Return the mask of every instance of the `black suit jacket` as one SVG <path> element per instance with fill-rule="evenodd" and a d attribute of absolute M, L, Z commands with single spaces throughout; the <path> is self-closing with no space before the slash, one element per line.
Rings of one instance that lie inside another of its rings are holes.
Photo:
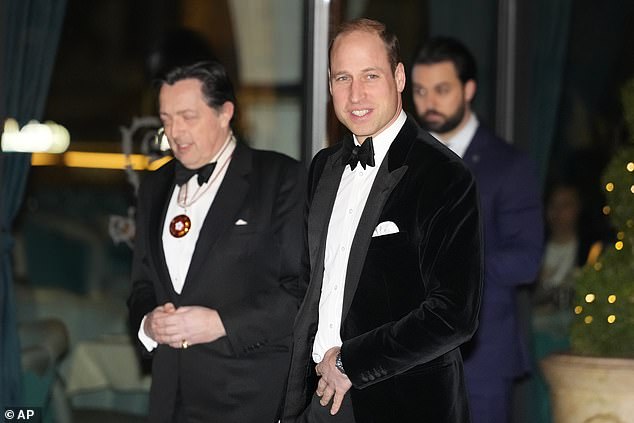
<path fill-rule="evenodd" d="M 218 310 L 228 335 L 210 343 L 195 345 L 185 350 L 162 345 L 153 351 L 152 384 L 150 399 L 150 422 L 172 421 L 174 407 L 178 394 L 190 422 L 273 422 L 279 407 L 290 356 L 289 347 L 293 321 L 304 290 L 298 279 L 303 241 L 303 209 L 305 202 L 305 169 L 301 164 L 281 154 L 254 150 L 238 142 L 224 178 L 203 224 L 181 294 L 174 291 L 165 260 L 161 236 L 168 203 L 174 187 L 174 161 L 147 176 L 140 188 L 137 213 L 137 231 L 132 272 L 133 288 L 128 302 L 132 328 L 135 334 L 144 315 L 160 304 L 172 301 L 176 306 L 199 305 Z M 247 225 L 235 225 L 238 219 L 246 221 Z"/>
<path fill-rule="evenodd" d="M 353 385 L 351 396 L 355 417 L 358 422 L 468 422 L 469 418 L 459 346 L 470 338 L 476 329 L 483 272 L 480 226 L 477 195 L 473 178 L 460 159 L 408 118 L 381 164 L 359 223 L 351 249 L 346 276 L 341 334 L 343 366 Z M 329 220 L 343 170 L 340 144 L 321 151 L 313 161 L 309 175 L 308 256 L 310 267 L 310 286 L 295 323 L 294 346 L 283 421 L 294 421 L 305 408 L 315 390 L 316 380 L 311 353 L 318 320 L 318 309 L 323 272 L 325 242 Z M 372 238 L 375 227 L 384 220 L 394 222 L 399 229 L 398 233 Z"/>

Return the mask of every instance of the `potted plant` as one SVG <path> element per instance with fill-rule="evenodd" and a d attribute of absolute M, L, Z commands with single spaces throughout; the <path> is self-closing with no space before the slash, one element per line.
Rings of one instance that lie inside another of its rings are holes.
<path fill-rule="evenodd" d="M 616 239 L 612 245 L 606 245 L 597 261 L 586 265 L 582 270 L 575 283 L 574 315 L 570 335 L 571 350 L 569 354 L 552 354 L 541 361 L 542 369 L 550 387 L 553 416 L 555 423 L 581 422 L 604 423 L 631 422 L 634 417 L 634 145 L 628 145 L 618 151 L 607 166 L 602 178 L 607 203 L 603 211 L 610 219 L 617 232 Z M 630 136 L 634 142 L 634 78 L 622 88 L 622 97 L 626 120 Z"/>

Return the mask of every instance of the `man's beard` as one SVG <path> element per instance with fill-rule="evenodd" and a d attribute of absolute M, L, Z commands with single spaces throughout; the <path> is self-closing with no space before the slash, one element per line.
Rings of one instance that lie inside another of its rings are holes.
<path fill-rule="evenodd" d="M 440 115 L 440 113 L 432 109 L 428 110 L 424 115 L 419 116 L 419 122 L 422 128 L 430 132 L 433 132 L 439 134 L 443 134 L 454 130 L 462 121 L 466 111 L 466 107 L 464 103 L 462 103 L 455 113 L 448 117 L 443 121 L 428 122 L 425 117 L 429 114 L 435 114 Z"/>

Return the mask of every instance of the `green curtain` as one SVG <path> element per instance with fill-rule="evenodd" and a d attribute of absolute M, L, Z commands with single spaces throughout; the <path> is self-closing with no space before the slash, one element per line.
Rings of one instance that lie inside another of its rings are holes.
<path fill-rule="evenodd" d="M 533 63 L 531 83 L 532 93 L 529 105 L 530 127 L 530 151 L 536 161 L 540 166 L 539 170 L 542 186 L 546 176 L 550 153 L 556 132 L 556 128 L 563 88 L 563 78 L 568 46 L 571 13 L 573 4 L 573 0 L 537 0 L 536 5 L 535 37 L 531 63 Z"/>
<path fill-rule="evenodd" d="M 22 125 L 32 119 L 41 120 L 47 96 L 67 0 L 3 0 L 0 4 L 0 88 L 0 118 L 2 122 L 8 117 L 14 118 Z M 0 222 L 1 228 L 0 237 L 0 405 L 21 405 L 21 374 L 19 341 L 17 333 L 12 266 L 12 224 L 21 204 L 30 164 L 30 155 L 18 153 L 0 153 Z"/>
<path fill-rule="evenodd" d="M 496 57 L 497 17 L 497 0 L 429 0 L 430 14 L 429 24 L 431 36 L 450 36 L 462 41 L 475 57 L 478 71 L 478 87 L 473 106 L 478 118 L 489 126 L 494 128 L 495 122 Z"/>

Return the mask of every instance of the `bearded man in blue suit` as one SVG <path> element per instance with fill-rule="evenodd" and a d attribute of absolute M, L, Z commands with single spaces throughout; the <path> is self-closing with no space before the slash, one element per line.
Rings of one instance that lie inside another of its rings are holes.
<path fill-rule="evenodd" d="M 534 282 L 536 278 L 542 256 L 543 228 L 540 196 L 534 166 L 527 156 L 521 153 L 480 123 L 471 109 L 471 104 L 476 92 L 476 65 L 473 57 L 463 44 L 452 38 L 439 37 L 430 39 L 416 55 L 412 70 L 413 98 L 420 124 L 461 157 L 475 176 L 479 194 L 484 238 L 485 276 L 479 328 L 472 340 L 462 348 L 472 419 L 474 423 L 502 423 L 510 421 L 510 407 L 513 382 L 529 370 L 528 351 L 518 323 L 517 287 Z"/>

